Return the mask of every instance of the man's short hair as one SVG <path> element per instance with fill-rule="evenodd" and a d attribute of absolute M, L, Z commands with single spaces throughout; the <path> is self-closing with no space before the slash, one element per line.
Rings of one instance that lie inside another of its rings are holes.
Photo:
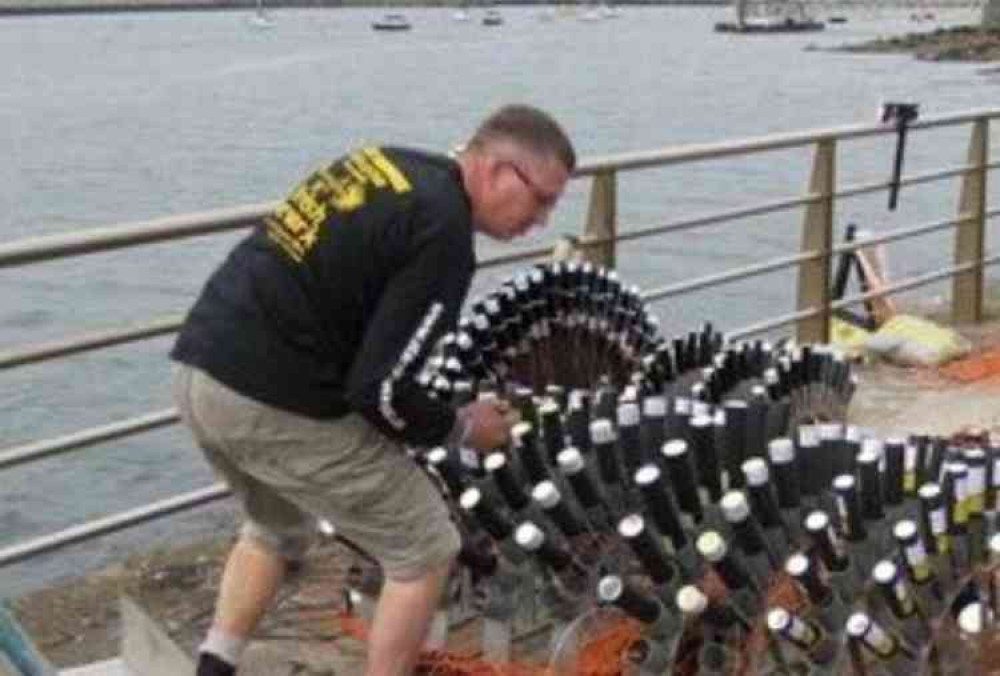
<path fill-rule="evenodd" d="M 495 142 L 510 141 L 543 155 L 549 155 L 558 159 L 568 172 L 572 172 L 576 166 L 576 155 L 572 144 L 562 127 L 547 113 L 530 105 L 520 104 L 510 104 L 500 108 L 483 121 L 468 143 L 468 147 L 483 148 Z"/>

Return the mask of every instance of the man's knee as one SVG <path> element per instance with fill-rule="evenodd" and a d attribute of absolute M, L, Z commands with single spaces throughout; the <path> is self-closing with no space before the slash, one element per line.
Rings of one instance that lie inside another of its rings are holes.
<path fill-rule="evenodd" d="M 282 532 L 278 532 L 267 528 L 249 519 L 243 525 L 240 535 L 241 539 L 251 542 L 281 557 L 288 563 L 301 562 L 315 539 L 315 530 L 303 528 Z"/>

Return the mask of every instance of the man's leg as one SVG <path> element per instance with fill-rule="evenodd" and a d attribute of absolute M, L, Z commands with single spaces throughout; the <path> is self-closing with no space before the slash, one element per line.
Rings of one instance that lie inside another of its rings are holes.
<path fill-rule="evenodd" d="M 284 557 L 252 538 L 242 536 L 231 550 L 222 577 L 212 628 L 235 638 L 248 638 L 271 603 L 284 577 L 286 563 Z"/>
<path fill-rule="evenodd" d="M 403 581 L 385 580 L 377 606 L 369 642 L 366 676 L 406 676 L 411 673 L 438 606 L 443 588 L 449 576 L 452 565 L 450 561 L 419 578 Z"/>

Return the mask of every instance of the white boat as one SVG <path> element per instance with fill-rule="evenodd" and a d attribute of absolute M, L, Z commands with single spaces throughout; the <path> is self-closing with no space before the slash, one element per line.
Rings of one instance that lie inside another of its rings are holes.
<path fill-rule="evenodd" d="M 454 21 L 459 22 L 467 22 L 471 19 L 469 12 L 464 9 L 458 9 L 453 13 L 452 17 Z"/>
<path fill-rule="evenodd" d="M 619 7 L 605 3 L 600 5 L 598 10 L 602 18 L 606 19 L 617 18 L 621 17 L 621 11 Z"/>
<path fill-rule="evenodd" d="M 496 26 L 501 25 L 505 22 L 503 16 L 498 9 L 487 9 L 482 19 L 482 24 L 486 26 Z"/>
<path fill-rule="evenodd" d="M 406 31 L 411 30 L 412 26 L 408 19 L 403 14 L 397 13 L 386 13 L 379 19 L 372 22 L 372 29 L 380 31 Z"/>
<path fill-rule="evenodd" d="M 275 27 L 276 23 L 267 10 L 263 7 L 263 0 L 257 0 L 255 11 L 248 19 L 248 23 L 251 27 L 259 29 L 267 29 Z"/>

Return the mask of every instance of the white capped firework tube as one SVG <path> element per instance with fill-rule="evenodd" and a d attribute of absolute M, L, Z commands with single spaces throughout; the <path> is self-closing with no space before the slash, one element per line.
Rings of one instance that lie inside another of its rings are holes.
<path fill-rule="evenodd" d="M 559 582 L 562 590 L 575 597 L 587 593 L 586 586 L 586 574 L 578 565 L 569 551 L 552 542 L 537 524 L 527 521 L 518 525 L 514 535 L 515 542 L 521 549 L 534 555 L 543 566 L 550 571 Z"/>
<path fill-rule="evenodd" d="M 618 436 L 621 455 L 621 462 L 625 474 L 623 483 L 630 489 L 632 485 L 630 479 L 643 463 L 644 459 L 641 442 L 640 415 L 640 408 L 636 402 L 628 401 L 622 401 L 617 408 Z"/>
<path fill-rule="evenodd" d="M 913 646 L 924 645 L 931 637 L 931 627 L 920 608 L 915 594 L 895 563 L 889 560 L 881 560 L 873 567 L 871 575 L 873 581 L 879 590 L 886 605 L 897 623 L 904 638 Z"/>
<path fill-rule="evenodd" d="M 545 452 L 545 460 L 548 465 L 555 465 L 557 455 L 565 447 L 565 432 L 563 426 L 560 407 L 556 400 L 551 397 L 546 397 L 538 408 L 541 442 Z"/>
<path fill-rule="evenodd" d="M 986 534 L 988 527 L 985 517 L 988 475 L 988 466 L 986 453 L 980 448 L 973 448 L 965 450 L 964 457 L 968 468 L 967 487 L 966 493 L 967 497 L 969 557 L 970 565 L 974 567 L 980 565 L 986 561 Z"/>
<path fill-rule="evenodd" d="M 566 431 L 574 446 L 579 449 L 582 454 L 587 455 L 591 449 L 589 428 L 590 420 L 590 402 L 591 396 L 589 391 L 584 389 L 575 389 L 570 392 L 566 416 Z"/>
<path fill-rule="evenodd" d="M 686 440 L 675 439 L 665 443 L 662 449 L 661 455 L 679 507 L 694 524 L 701 523 L 704 517 L 702 505 L 697 488 L 697 480 Z"/>
<path fill-rule="evenodd" d="M 843 542 L 833 528 L 828 515 L 824 511 L 816 510 L 808 514 L 804 522 L 804 529 L 812 545 L 814 552 L 830 575 L 831 584 L 844 602 L 848 602 L 854 598 L 859 582 L 863 582 L 864 578 L 856 575 L 852 569 L 850 557 Z"/>
<path fill-rule="evenodd" d="M 691 449 L 693 453 L 700 485 L 706 493 L 701 497 L 704 504 L 717 503 L 722 497 L 724 489 L 722 479 L 723 473 L 715 443 L 715 427 L 713 417 L 706 415 L 701 415 L 691 418 Z"/>
<path fill-rule="evenodd" d="M 556 403 L 557 410 L 560 414 L 567 408 L 568 398 L 568 394 L 566 388 L 559 384 L 551 383 L 545 386 L 545 396 Z M 561 428 L 562 422 L 561 417 L 559 419 L 560 433 L 559 437 L 560 445 L 565 436 L 565 432 Z"/>
<path fill-rule="evenodd" d="M 456 453 L 443 446 L 433 448 L 427 452 L 426 457 L 427 464 L 432 468 L 442 480 L 452 496 L 459 496 L 465 488 L 466 480 Z"/>
<path fill-rule="evenodd" d="M 824 423 L 817 426 L 820 442 L 819 451 L 813 467 L 818 474 L 817 478 L 822 487 L 829 487 L 834 477 L 838 459 L 842 452 L 842 443 L 844 434 L 842 425 L 838 423 Z"/>
<path fill-rule="evenodd" d="M 742 492 L 730 491 L 723 496 L 720 505 L 723 516 L 733 533 L 734 540 L 758 586 L 766 589 L 771 573 L 780 565 L 779 559 L 769 548 L 762 529 Z"/>
<path fill-rule="evenodd" d="M 625 506 L 625 496 L 623 476 L 623 470 L 620 462 L 618 441 L 614 428 L 610 419 L 601 418 L 593 421 L 590 425 L 592 449 L 597 465 L 599 476 L 604 487 L 605 495 L 612 513 L 619 513 Z"/>
<path fill-rule="evenodd" d="M 948 527 L 951 539 L 952 561 L 955 567 L 955 574 L 962 577 L 969 569 L 968 522 L 968 466 L 963 462 L 946 462 L 943 467 L 943 473 L 941 487 L 947 505 Z"/>
<path fill-rule="evenodd" d="M 819 567 L 813 564 L 808 555 L 802 552 L 795 552 L 785 561 L 785 572 L 790 575 L 805 593 L 812 605 L 814 615 L 827 631 L 835 634 L 841 630 L 847 612 L 845 604 L 841 602 L 839 596 L 826 582 L 820 574 Z"/>
<path fill-rule="evenodd" d="M 676 581 L 676 571 L 663 547 L 658 534 L 652 529 L 648 527 L 644 519 L 639 514 L 631 514 L 624 517 L 618 524 L 618 533 L 624 539 L 654 583 L 659 587 L 664 588 Z"/>
<path fill-rule="evenodd" d="M 668 489 L 667 483 L 660 470 L 655 464 L 650 463 L 643 466 L 636 472 L 634 480 L 640 491 L 646 511 L 659 531 L 669 538 L 674 552 L 679 555 L 683 551 L 688 549 L 689 539 L 683 527 L 678 510 Z"/>
<path fill-rule="evenodd" d="M 845 626 L 848 640 L 858 642 L 866 653 L 874 657 L 877 663 L 876 673 L 884 673 L 894 676 L 910 676 L 921 672 L 916 654 L 900 638 L 890 632 L 865 612 L 855 612 L 848 619 Z"/>
<path fill-rule="evenodd" d="M 640 429 L 640 443 L 642 455 L 642 464 L 653 461 L 666 439 L 667 399 L 661 395 L 646 396 L 642 402 Z"/>
<path fill-rule="evenodd" d="M 685 440 L 689 438 L 689 426 L 693 403 L 690 397 L 678 395 L 672 399 L 667 422 L 667 439 L 683 439 Z"/>
<path fill-rule="evenodd" d="M 722 460 L 728 475 L 731 488 L 742 488 L 745 484 L 741 469 L 741 465 L 746 458 L 745 448 L 746 444 L 745 435 L 747 408 L 746 402 L 740 399 L 729 399 L 724 402 L 723 407 L 726 418 L 726 424 L 723 439 L 720 445 L 724 452 Z"/>
<path fill-rule="evenodd" d="M 857 463 L 858 488 L 861 498 L 862 513 L 868 533 L 868 537 L 876 548 L 881 548 L 886 523 L 884 510 L 882 478 L 880 468 L 881 456 L 880 441 L 872 439 L 866 439 L 858 456 Z"/>
<path fill-rule="evenodd" d="M 503 556 L 515 566 L 522 564 L 525 559 L 523 552 L 513 543 L 512 538 L 514 527 L 507 517 L 490 504 L 481 491 L 475 487 L 470 487 L 463 492 L 459 499 L 459 504 L 462 509 L 473 517 L 494 540 Z"/>
<path fill-rule="evenodd" d="M 611 532 L 613 524 L 605 504 L 599 484 L 586 464 L 583 456 L 577 448 L 569 447 L 561 451 L 557 459 L 557 463 L 560 470 L 565 477 L 577 500 L 583 508 L 593 528 L 600 532 Z"/>
<path fill-rule="evenodd" d="M 540 506 L 544 513 L 559 529 L 566 537 L 575 537 L 588 532 L 587 525 L 574 511 L 569 501 L 564 500 L 554 482 L 548 480 L 539 483 L 532 489 L 532 497 Z"/>
<path fill-rule="evenodd" d="M 745 617 L 754 617 L 759 610 L 761 599 L 760 590 L 755 584 L 751 575 L 741 561 L 731 552 L 721 534 L 715 531 L 706 531 L 699 536 L 696 542 L 696 547 L 699 553 L 711 566 L 730 592 L 730 600 Z"/>
<path fill-rule="evenodd" d="M 934 562 L 929 554 L 915 522 L 911 520 L 901 520 L 894 525 L 893 534 L 898 546 L 902 560 L 921 606 L 928 616 L 935 616 L 943 610 L 944 598 Z"/>
<path fill-rule="evenodd" d="M 832 487 L 840 529 L 860 579 L 865 579 L 881 552 L 878 543 L 869 536 L 867 523 L 864 518 L 860 493 L 854 475 L 841 475 L 834 479 Z"/>
<path fill-rule="evenodd" d="M 854 425 L 847 425 L 844 429 L 843 439 L 841 443 L 841 452 L 835 460 L 834 467 L 834 476 L 838 476 L 842 474 L 856 474 L 856 460 L 857 456 L 860 452 L 862 443 L 862 432 L 860 428 Z"/>
<path fill-rule="evenodd" d="M 746 421 L 746 458 L 765 457 L 766 453 L 768 412 L 770 406 L 765 388 L 759 385 L 751 387 L 751 395 L 748 401 Z"/>
<path fill-rule="evenodd" d="M 641 623 L 643 635 L 658 642 L 665 643 L 670 640 L 679 638 L 680 620 L 670 612 L 657 596 L 647 594 L 626 583 L 619 575 L 606 575 L 598 581 L 597 595 L 600 603 L 614 605 Z"/>
<path fill-rule="evenodd" d="M 884 504 L 890 522 L 894 522 L 896 518 L 904 516 L 902 512 L 904 504 L 904 482 L 906 470 L 906 439 L 899 437 L 888 437 L 883 444 L 884 463 L 883 480 L 883 490 Z"/>
<path fill-rule="evenodd" d="M 530 503 L 530 496 L 524 491 L 522 482 L 507 456 L 501 452 L 493 452 L 485 457 L 484 466 L 498 492 L 503 498 L 508 507 L 516 513 L 525 509 Z"/>
<path fill-rule="evenodd" d="M 618 402 L 618 393 L 617 389 L 608 383 L 604 383 L 596 389 L 591 413 L 592 422 L 601 419 L 612 420 L 615 415 Z"/>
<path fill-rule="evenodd" d="M 838 643 L 816 622 L 792 613 L 783 608 L 773 607 L 767 611 L 767 627 L 772 634 L 792 644 L 809 659 L 811 668 L 809 674 L 832 674 L 838 653 Z"/>
<path fill-rule="evenodd" d="M 801 486 L 801 495 L 806 506 L 814 508 L 821 508 L 820 497 L 827 489 L 830 484 L 821 484 L 816 465 L 819 460 L 820 441 L 817 426 L 813 425 L 801 425 L 798 427 L 796 459 L 799 467 Z"/>
<path fill-rule="evenodd" d="M 717 637 L 724 637 L 732 629 L 737 627 L 748 632 L 751 628 L 750 622 L 736 611 L 734 607 L 728 604 L 712 601 L 695 585 L 688 584 L 680 587 L 675 598 L 675 604 L 690 625 L 703 620 Z"/>
<path fill-rule="evenodd" d="M 512 447 L 529 482 L 533 484 L 550 478 L 550 473 L 538 443 L 536 429 L 531 423 L 519 422 L 511 428 Z"/>
<path fill-rule="evenodd" d="M 788 530 L 790 540 L 799 543 L 802 539 L 800 510 L 801 502 L 800 478 L 796 461 L 794 444 L 790 439 L 782 437 L 771 440 L 768 445 L 768 452 L 778 506 L 782 516 L 782 520 Z"/>
<path fill-rule="evenodd" d="M 772 559 L 776 558 L 783 560 L 788 554 L 788 536 L 769 473 L 767 463 L 763 458 L 755 457 L 744 462 L 742 467 L 746 482 L 746 489 L 753 512 L 764 531 L 771 548 L 769 555 Z"/>

